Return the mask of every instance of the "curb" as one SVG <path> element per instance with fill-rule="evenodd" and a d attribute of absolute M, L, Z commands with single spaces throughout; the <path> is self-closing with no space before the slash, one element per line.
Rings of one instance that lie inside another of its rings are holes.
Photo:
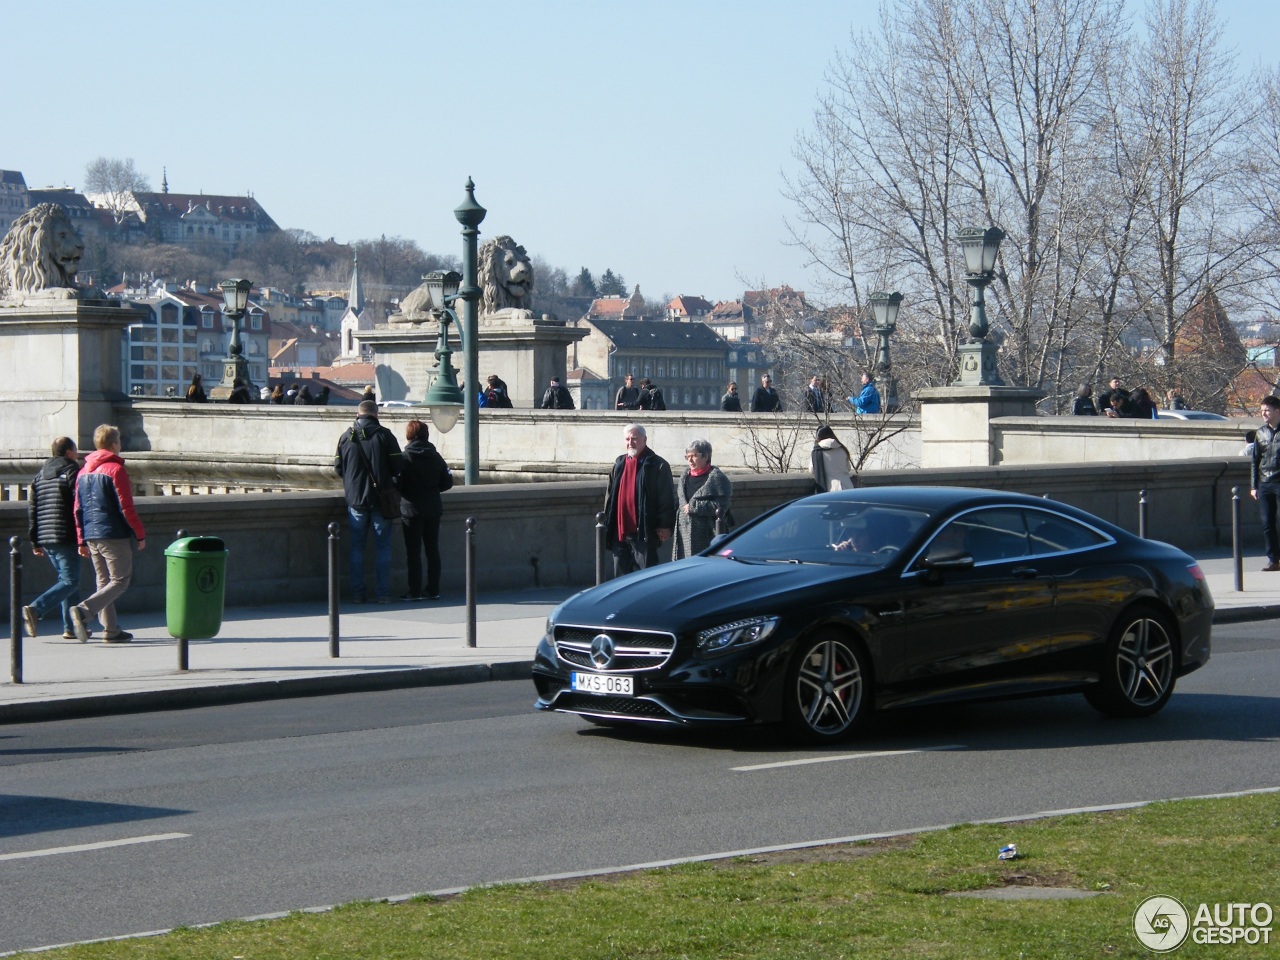
<path fill-rule="evenodd" d="M 328 676 L 240 682 L 159 690 L 45 699 L 0 705 L 0 724 L 104 716 L 116 714 L 372 691 L 528 679 L 534 662 L 530 660 L 482 664 L 413 668 L 338 674 Z"/>
<path fill-rule="evenodd" d="M 1257 606 L 1226 608 L 1216 608 L 1211 622 L 1216 625 L 1258 621 L 1280 618 L 1280 605 L 1261 605 Z"/>

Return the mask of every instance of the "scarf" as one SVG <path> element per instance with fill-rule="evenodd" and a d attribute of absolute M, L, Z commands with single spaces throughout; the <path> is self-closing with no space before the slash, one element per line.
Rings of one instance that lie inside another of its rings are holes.
<path fill-rule="evenodd" d="M 639 457 L 626 456 L 622 474 L 619 482 L 616 513 L 617 519 L 617 540 L 622 541 L 638 532 L 638 499 L 636 493 Z"/>

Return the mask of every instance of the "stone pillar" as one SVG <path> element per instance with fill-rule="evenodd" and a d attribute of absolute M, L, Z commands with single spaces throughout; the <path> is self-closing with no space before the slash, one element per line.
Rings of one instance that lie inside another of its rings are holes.
<path fill-rule="evenodd" d="M 128 399 L 124 392 L 124 329 L 131 323 L 144 322 L 148 311 L 115 301 L 63 299 L 29 300 L 22 306 L 0 306 L 0 415 L 7 447 L 46 459 L 52 439 L 63 435 L 73 438 L 81 449 L 92 451 L 92 433 L 100 423 L 114 422 L 113 405 Z"/>
<path fill-rule="evenodd" d="M 479 374 L 482 385 L 489 374 L 495 374 L 507 383 L 513 407 L 530 408 L 536 406 L 551 375 L 566 381 L 566 347 L 588 336 L 589 330 L 566 326 L 563 322 L 513 318 L 505 322 L 500 315 L 481 317 L 479 329 Z M 435 369 L 434 353 L 438 338 L 438 325 L 433 322 L 419 323 L 393 323 L 362 334 L 361 341 L 375 350 L 378 399 L 420 401 L 431 384 Z M 454 367 L 461 367 L 462 354 L 460 348 L 454 355 Z M 450 329 L 451 345 L 455 344 L 456 329 Z"/>
<path fill-rule="evenodd" d="M 1000 451 L 995 449 L 992 438 L 991 420 L 1000 417 L 1028 417 L 1037 415 L 1036 404 L 1045 394 L 1034 388 L 968 385 L 928 388 L 918 391 L 915 396 L 920 406 L 922 455 L 922 468 L 943 467 L 947 468 L 997 465 L 1001 460 Z"/>

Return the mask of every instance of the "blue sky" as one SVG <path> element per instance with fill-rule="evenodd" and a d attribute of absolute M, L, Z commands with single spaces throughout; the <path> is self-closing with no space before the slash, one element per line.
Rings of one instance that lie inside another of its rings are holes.
<path fill-rule="evenodd" d="M 0 137 L 0 167 L 22 170 L 29 186 L 83 186 L 84 165 L 96 156 L 131 157 L 157 190 L 165 167 L 173 192 L 253 193 L 282 227 L 299 227 L 343 242 L 385 235 L 409 237 L 431 252 L 459 254 L 462 242 L 452 212 L 470 175 L 488 212 L 481 238 L 507 233 L 555 266 L 618 272 L 652 298 L 667 293 L 730 299 L 758 283 L 813 287 L 802 253 L 785 245 L 789 205 L 780 194 L 795 138 L 811 115 L 826 67 L 851 30 L 873 24 L 878 4 L 861 0 L 634 0 L 528 0 L 519 4 L 443 2 L 179 2 L 64 0 L 51 30 L 48 11 L 29 0 L 0 0 L 6 52 L 0 67 L 9 95 Z M 1219 0 L 1228 38 L 1245 64 L 1277 62 L 1271 46 L 1280 18 L 1270 4 Z"/>

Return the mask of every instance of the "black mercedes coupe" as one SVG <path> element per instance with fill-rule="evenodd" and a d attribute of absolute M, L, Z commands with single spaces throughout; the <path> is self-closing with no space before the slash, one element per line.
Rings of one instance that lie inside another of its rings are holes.
<path fill-rule="evenodd" d="M 657 723 L 704 726 L 781 723 L 796 741 L 834 742 L 850 734 L 870 712 L 924 704 L 1080 691 L 1096 709 L 1113 716 L 1140 718 L 1161 710 L 1179 678 L 1209 661 L 1213 599 L 1195 559 L 1168 544 L 1142 539 L 1076 508 L 1050 500 L 980 489 L 933 487 L 881 487 L 812 496 L 777 507 L 716 542 L 699 556 L 640 571 L 577 594 L 552 611 L 532 670 L 540 710 L 574 713 L 604 725 Z"/>

